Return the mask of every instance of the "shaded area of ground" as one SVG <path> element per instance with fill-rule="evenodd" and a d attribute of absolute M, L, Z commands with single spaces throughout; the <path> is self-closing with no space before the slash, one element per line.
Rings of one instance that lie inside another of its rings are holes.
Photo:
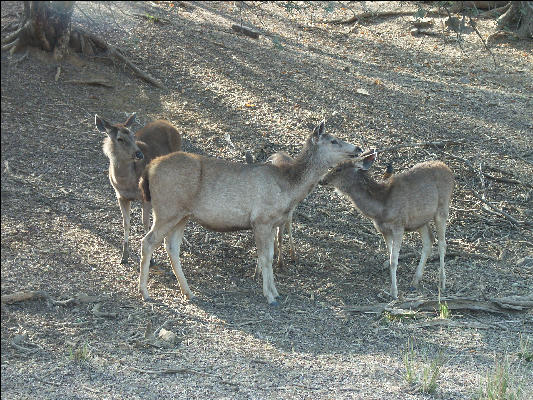
<path fill-rule="evenodd" d="M 386 257 L 383 242 L 370 223 L 334 192 L 319 186 L 295 211 L 294 229 L 299 261 L 275 273 L 282 304 L 277 310 L 266 305 L 259 282 L 253 279 L 255 251 L 251 233 L 216 234 L 190 223 L 185 233 L 192 247 L 183 247 L 183 269 L 198 300 L 184 301 L 162 250 L 155 254 L 162 267 L 151 272 L 148 289 L 157 302 L 144 304 L 137 293 L 138 261 L 119 265 L 122 234 L 120 212 L 107 178 L 107 160 L 101 150 L 102 135 L 94 128 L 95 112 L 117 122 L 135 110 L 141 123 L 166 117 L 182 131 L 185 150 L 244 162 L 244 152 L 249 149 L 259 162 L 278 149 L 295 155 L 314 124 L 325 117 L 328 132 L 364 147 L 388 147 L 399 143 L 443 139 L 466 139 L 466 144 L 443 149 L 414 147 L 384 154 L 373 169 L 378 177 L 390 160 L 398 172 L 428 158 L 440 158 L 454 170 L 457 182 L 450 219 L 447 264 L 448 294 L 470 295 L 479 298 L 530 294 L 533 286 L 532 230 L 486 211 L 470 190 L 482 193 L 479 173 L 459 159 L 485 167 L 492 176 L 520 180 L 525 186 L 485 179 L 485 196 L 493 205 L 521 221 L 532 221 L 533 62 L 531 42 L 500 42 L 491 47 L 500 65 L 497 69 L 474 33 L 458 37 L 440 27 L 443 19 L 436 18 L 435 37 L 412 37 L 408 17 L 380 19 L 356 26 L 333 26 L 320 21 L 349 16 L 350 11 L 339 6 L 332 11 L 319 1 L 310 11 L 289 13 L 277 4 L 198 2 L 188 9 L 163 3 L 116 3 L 112 8 L 81 2 L 73 20 L 123 48 L 137 64 L 165 83 L 166 89 L 156 89 L 106 59 L 82 60 L 74 57 L 64 64 L 58 82 L 53 81 L 58 67 L 40 51 L 31 51 L 26 59 L 2 53 L 2 232 L 2 295 L 20 290 L 46 290 L 54 299 L 67 299 L 79 293 L 108 296 L 101 310 L 116 313 L 116 318 L 101 318 L 92 313 L 93 303 L 64 308 L 39 301 L 2 306 L 2 398 L 159 398 L 164 396 L 194 398 L 427 398 L 405 380 L 404 355 L 408 340 L 414 340 L 417 362 L 426 366 L 441 353 L 442 367 L 435 395 L 448 399 L 474 396 L 497 361 L 506 356 L 512 368 L 513 388 L 530 389 L 531 366 L 519 358 L 522 341 L 533 336 L 532 313 L 494 315 L 456 312 L 451 317 L 461 322 L 484 324 L 490 329 L 446 328 L 423 329 L 415 323 L 435 315 L 421 315 L 414 321 L 366 314 L 346 315 L 345 306 L 388 301 L 389 277 L 381 266 Z M 418 235 L 407 235 L 401 252 L 417 254 L 402 260 L 398 272 L 400 293 L 407 295 L 421 245 Z M 144 334 L 163 325 L 178 335 L 177 343 L 165 347 L 145 345 Z M 418 295 L 436 296 L 437 261 L 428 264 Z M 138 254 L 142 228 L 138 205 L 133 211 L 132 254 Z M 230 27 L 242 20 L 262 33 L 258 41 L 235 33 Z M 86 86 L 68 82 L 94 76 L 107 79 L 114 88 Z M 2 6 L 2 27 L 14 19 L 21 5 L 10 3 Z M 35 352 L 20 351 L 11 342 L 21 334 Z M 494 27 L 492 20 L 478 26 L 486 37 Z M 169 23 L 155 23 L 141 15 L 163 16 Z M 377 3 L 378 10 L 395 6 Z M 235 149 L 224 138 L 229 133 Z"/>

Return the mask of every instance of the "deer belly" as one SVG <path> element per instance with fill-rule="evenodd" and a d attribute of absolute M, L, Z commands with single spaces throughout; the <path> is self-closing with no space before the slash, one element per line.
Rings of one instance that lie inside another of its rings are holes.
<path fill-rule="evenodd" d="M 246 212 L 237 208 L 223 207 L 225 208 L 213 209 L 196 209 L 192 218 L 205 228 L 214 231 L 223 232 L 227 232 L 251 229 L 249 213 Z"/>

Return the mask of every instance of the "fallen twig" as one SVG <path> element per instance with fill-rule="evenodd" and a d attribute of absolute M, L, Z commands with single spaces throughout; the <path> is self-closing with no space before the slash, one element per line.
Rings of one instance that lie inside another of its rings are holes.
<path fill-rule="evenodd" d="M 97 79 L 76 80 L 69 80 L 64 82 L 66 83 L 85 84 L 95 86 L 101 86 L 109 88 L 113 88 L 115 86 L 104 80 L 99 79 L 95 78 Z"/>
<path fill-rule="evenodd" d="M 492 204 L 484 199 L 473 190 L 471 190 L 471 192 L 473 196 L 484 204 L 493 209 L 494 211 L 502 216 L 514 224 L 517 225 L 531 226 L 531 223 L 527 221 L 520 221 L 510 215 Z"/>

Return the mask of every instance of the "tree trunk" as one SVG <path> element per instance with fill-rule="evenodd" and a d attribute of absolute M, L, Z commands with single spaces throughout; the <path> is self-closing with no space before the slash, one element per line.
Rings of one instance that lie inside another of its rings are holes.
<path fill-rule="evenodd" d="M 28 45 L 40 48 L 53 53 L 56 60 L 61 60 L 67 53 L 69 46 L 71 30 L 71 18 L 75 1 L 24 1 L 24 9 L 23 18 L 17 31 L 5 38 L 3 42 L 2 50 L 10 50 L 12 53 Z"/>
<path fill-rule="evenodd" d="M 533 38 L 533 1 L 512 1 L 509 10 L 499 17 L 497 21 L 499 29 L 509 29 L 514 31 L 517 33 L 518 37 L 522 39 Z"/>

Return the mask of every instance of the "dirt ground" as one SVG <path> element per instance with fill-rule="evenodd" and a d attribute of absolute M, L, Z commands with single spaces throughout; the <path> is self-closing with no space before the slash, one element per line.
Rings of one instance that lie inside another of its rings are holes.
<path fill-rule="evenodd" d="M 457 145 L 404 148 L 383 153 L 371 170 L 379 178 L 390 161 L 399 172 L 421 161 L 438 158 L 447 163 L 457 176 L 448 230 L 447 293 L 479 299 L 533 295 L 533 238 L 531 225 L 514 223 L 496 210 L 525 223 L 533 220 L 533 63 L 532 42 L 500 36 L 489 44 L 497 65 L 474 31 L 459 35 L 443 28 L 444 17 L 433 17 L 432 35 L 410 35 L 412 16 L 378 18 L 358 24 L 340 25 L 325 23 L 370 9 L 417 9 L 416 3 L 297 2 L 305 11 L 262 2 L 143 2 L 79 3 L 72 20 L 123 49 L 136 64 L 162 81 L 166 88 L 156 88 L 107 58 L 83 59 L 71 56 L 62 66 L 56 82 L 57 65 L 48 55 L 36 50 L 14 55 L 1 52 L 1 294 L 33 290 L 45 291 L 49 298 L 1 305 L 1 399 L 105 399 L 212 398 L 257 399 L 277 398 L 452 399 L 476 398 L 497 370 L 510 380 L 508 391 L 526 399 L 533 390 L 532 362 L 525 361 L 533 340 L 533 311 L 494 313 L 452 310 L 449 324 L 422 326 L 438 318 L 438 312 L 419 313 L 413 318 L 347 312 L 348 307 L 391 301 L 384 243 L 370 222 L 334 191 L 319 186 L 295 209 L 294 234 L 299 260 L 274 273 L 281 299 L 277 309 L 266 304 L 259 279 L 254 279 L 255 249 L 251 232 L 214 233 L 190 223 L 185 234 L 192 246 L 183 246 L 182 264 L 196 300 L 184 300 L 163 249 L 157 251 L 158 268 L 151 269 L 148 287 L 154 303 L 144 303 L 137 290 L 139 244 L 143 235 L 139 203 L 133 206 L 130 265 L 120 265 L 122 232 L 120 212 L 107 177 L 108 161 L 100 148 L 104 136 L 95 129 L 94 113 L 118 122 L 134 111 L 139 115 L 135 131 L 149 121 L 165 117 L 182 132 L 184 150 L 243 162 L 246 149 L 260 162 L 279 149 L 295 155 L 315 124 L 325 117 L 327 132 L 365 148 L 383 148 L 404 143 L 442 140 L 465 141 Z M 437 298 L 437 258 L 430 259 L 419 292 L 408 291 L 421 245 L 419 234 L 407 234 L 401 252 L 397 286 L 402 296 Z M 2 2 L 2 32 L 21 10 L 21 2 Z M 241 22 L 260 31 L 258 40 L 234 32 L 230 25 Z M 431 393 L 424 393 L 424 372 L 433 371 L 440 369 Z M 486 39 L 496 26 L 494 20 L 479 20 L 478 31 Z M 106 80 L 113 88 L 76 83 L 88 79 Z M 164 329 L 177 335 L 172 341 L 152 337 Z M 473 196 L 484 194 L 492 209 Z M 62 302 L 86 294 L 86 301 Z"/>

